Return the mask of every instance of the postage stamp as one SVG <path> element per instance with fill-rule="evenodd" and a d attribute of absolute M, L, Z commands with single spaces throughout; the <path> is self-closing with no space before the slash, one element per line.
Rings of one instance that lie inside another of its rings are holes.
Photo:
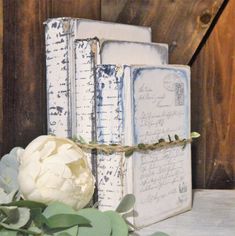
<path fill-rule="evenodd" d="M 175 83 L 175 105 L 178 106 L 183 106 L 184 104 L 184 84 L 182 83 Z"/>

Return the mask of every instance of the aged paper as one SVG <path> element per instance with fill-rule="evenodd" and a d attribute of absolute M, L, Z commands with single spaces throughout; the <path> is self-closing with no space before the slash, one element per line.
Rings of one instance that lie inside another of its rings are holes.
<path fill-rule="evenodd" d="M 133 106 L 134 128 L 134 143 L 153 143 L 162 138 L 169 141 L 169 134 L 173 139 L 176 133 L 180 138 L 189 138 L 190 132 L 190 89 L 189 72 L 188 68 L 179 68 L 170 66 L 159 68 L 137 68 L 133 70 Z M 166 148 L 146 153 L 135 153 L 133 156 L 133 192 L 136 197 L 136 201 L 135 210 L 138 215 L 134 220 L 136 225 L 139 227 L 150 224 L 178 213 L 191 207 L 191 167 L 190 144 L 188 144 L 184 150 L 182 147 Z"/>

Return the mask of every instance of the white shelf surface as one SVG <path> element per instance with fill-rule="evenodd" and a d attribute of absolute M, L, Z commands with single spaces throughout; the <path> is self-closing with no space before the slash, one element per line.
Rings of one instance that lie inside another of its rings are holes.
<path fill-rule="evenodd" d="M 145 228 L 132 235 L 147 236 L 159 231 L 166 233 L 170 236 L 235 236 L 235 190 L 195 190 L 193 196 L 193 206 L 192 210 L 182 214 L 172 217 L 168 219 Z"/>

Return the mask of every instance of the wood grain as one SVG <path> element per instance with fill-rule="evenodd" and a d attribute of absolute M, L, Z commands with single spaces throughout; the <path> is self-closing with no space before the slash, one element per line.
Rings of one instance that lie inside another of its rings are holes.
<path fill-rule="evenodd" d="M 193 147 L 194 154 L 193 159 L 194 181 L 195 187 L 210 188 L 235 188 L 235 43 L 235 33 L 234 29 L 235 19 L 235 1 L 229 1 L 211 34 L 195 61 L 192 67 L 192 129 L 201 132 L 201 138 Z"/>
<path fill-rule="evenodd" d="M 99 20 L 100 18 L 100 0 L 51 0 L 50 18 L 51 17 L 70 17 L 89 18 Z"/>
<path fill-rule="evenodd" d="M 75 0 L 40 0 L 36 1 L 28 0 L 4 0 L 4 79 L 3 85 L 4 93 L 4 105 L 3 110 L 4 114 L 3 121 L 3 130 L 4 142 L 2 154 L 6 153 L 15 146 L 21 146 L 25 147 L 31 140 L 40 135 L 46 133 L 46 107 L 45 64 L 44 31 L 43 22 L 50 17 L 64 16 L 83 17 L 99 19 L 100 13 L 99 1 Z"/>
<path fill-rule="evenodd" d="M 153 40 L 155 42 L 169 43 L 170 47 L 170 63 L 188 64 L 199 45 L 202 39 L 210 26 L 212 21 L 224 0 L 179 0 L 143 0 L 101 0 L 101 16 L 102 20 L 114 21 L 124 23 L 139 25 L 152 26 Z"/>
<path fill-rule="evenodd" d="M 3 76 L 2 72 L 3 68 L 3 0 L 0 0 L 0 155 L 1 153 L 3 142 L 3 131 L 2 133 L 3 125 Z"/>
<path fill-rule="evenodd" d="M 3 36 L 3 52 L 0 57 L 0 154 L 7 153 L 14 146 L 24 146 L 36 136 L 46 133 L 46 102 L 45 79 L 44 32 L 43 21 L 50 17 L 66 16 L 99 19 L 139 25 L 151 26 L 153 30 L 153 41 L 169 43 L 171 52 L 170 57 L 170 62 L 187 64 L 191 59 L 211 25 L 213 19 L 224 0 L 163 0 L 59 0 L 0 0 L 0 50 L 2 50 L 2 45 L 1 41 Z M 235 44 L 235 33 L 234 29 L 235 19 L 235 0 L 230 0 L 206 42 L 197 56 L 192 66 L 192 129 L 201 133 L 202 137 L 193 146 L 193 178 L 195 187 L 210 188 L 235 188 L 235 79 Z M 4 63 L 3 72 L 3 80 L 1 74 L 2 58 Z M 2 136 L 4 138 L 3 149 L 1 149 Z M 4 15 L 1 8 L 1 4 L 3 4 Z M 3 17 L 3 28 L 1 23 Z"/>
<path fill-rule="evenodd" d="M 44 50 L 43 21 L 46 21 L 47 13 L 46 1 L 38 1 L 22 0 L 20 1 L 4 1 L 4 120 L 3 118 L 4 125 L 3 129 L 4 141 L 4 152 L 8 152 L 13 146 L 23 146 L 39 135 L 45 133 L 46 127 L 46 108 L 45 91 Z"/>

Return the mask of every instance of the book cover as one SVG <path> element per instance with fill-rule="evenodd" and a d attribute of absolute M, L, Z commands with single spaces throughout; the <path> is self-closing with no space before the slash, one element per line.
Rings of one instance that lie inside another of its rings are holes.
<path fill-rule="evenodd" d="M 101 143 L 120 143 L 124 145 L 136 145 L 140 143 L 153 143 L 162 138 L 167 139 L 169 134 L 173 139 L 176 134 L 185 139 L 190 138 L 190 69 L 186 66 L 180 66 L 174 65 L 145 67 L 129 66 L 101 65 L 97 67 L 97 140 Z M 114 209 L 117 205 L 118 201 L 127 193 L 133 193 L 136 198 L 136 202 L 134 210 L 135 214 L 132 216 L 134 224 L 138 227 L 142 227 L 164 219 L 187 210 L 191 208 L 191 196 L 192 192 L 191 179 L 191 149 L 189 143 L 184 149 L 181 147 L 165 148 L 147 153 L 134 153 L 130 158 L 126 158 L 121 154 L 115 154 L 110 156 L 98 155 L 98 188 L 100 208 L 106 210 L 110 207 Z"/>
<path fill-rule="evenodd" d="M 95 37 L 111 39 L 130 40 L 149 42 L 151 41 L 151 29 L 147 27 L 129 25 L 91 20 L 86 19 L 68 18 L 56 18 L 50 19 L 45 23 L 46 61 L 47 95 L 48 104 L 47 105 L 48 133 L 66 137 L 72 137 L 73 129 L 71 120 L 73 115 L 71 108 L 73 102 L 70 100 L 73 87 L 72 85 L 74 78 L 75 69 L 73 44 L 75 39 L 83 39 Z"/>
<path fill-rule="evenodd" d="M 153 43 L 139 42 L 135 42 L 115 40 L 105 40 L 101 41 L 101 45 L 100 54 L 102 64 L 113 64 L 122 65 L 126 64 L 139 65 L 159 65 L 168 63 L 168 44 Z"/>

